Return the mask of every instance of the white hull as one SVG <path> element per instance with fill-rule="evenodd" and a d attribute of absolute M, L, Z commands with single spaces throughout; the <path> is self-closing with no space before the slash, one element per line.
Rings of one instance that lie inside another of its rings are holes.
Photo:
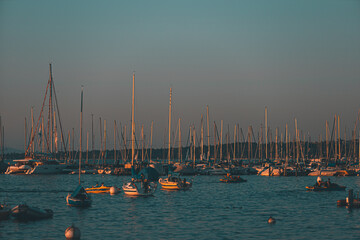
<path fill-rule="evenodd" d="M 157 185 L 158 184 L 151 183 L 150 182 L 147 189 L 144 188 L 142 183 L 141 182 L 133 183 L 135 182 L 130 182 L 123 185 L 122 188 L 125 194 L 131 196 L 148 196 L 153 195 L 156 189 Z"/>
<path fill-rule="evenodd" d="M 33 168 L 27 171 L 26 174 L 61 174 L 65 172 L 63 170 L 68 166 L 65 164 L 40 164 L 38 165 L 37 165 Z"/>

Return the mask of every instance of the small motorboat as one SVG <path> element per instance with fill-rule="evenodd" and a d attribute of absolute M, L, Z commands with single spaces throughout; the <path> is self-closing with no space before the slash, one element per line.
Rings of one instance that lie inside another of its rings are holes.
<path fill-rule="evenodd" d="M 237 183 L 242 182 L 246 182 L 248 181 L 244 179 L 239 176 L 230 175 L 228 172 L 227 176 L 226 174 L 223 179 L 220 179 L 221 182 L 230 183 Z"/>
<path fill-rule="evenodd" d="M 103 184 L 100 186 L 93 186 L 89 188 L 85 188 L 85 191 L 88 193 L 96 193 L 94 194 L 103 193 L 108 193 L 110 192 L 110 188 L 112 187 L 104 186 Z"/>
<path fill-rule="evenodd" d="M 161 178 L 160 177 L 159 182 L 164 190 L 187 190 L 191 188 L 192 186 L 192 181 L 190 182 L 186 181 L 186 178 L 182 179 L 181 180 L 180 176 L 175 176 L 170 174 L 167 178 Z"/>
<path fill-rule="evenodd" d="M 325 183 L 319 185 L 318 183 L 313 186 L 306 186 L 306 189 L 310 191 L 343 191 L 347 188 L 344 186 L 337 185 L 339 184 L 325 182 Z"/>
<path fill-rule="evenodd" d="M 53 216 L 53 211 L 49 209 L 40 209 L 36 207 L 31 207 L 25 204 L 22 204 L 15 207 L 11 209 L 11 215 L 19 221 L 32 221 L 45 219 L 52 218 Z"/>
<path fill-rule="evenodd" d="M 148 182 L 145 180 L 143 181 L 139 180 L 132 180 L 131 182 L 125 183 L 122 187 L 123 190 L 126 195 L 133 196 L 149 196 L 153 195 L 156 190 L 157 186 L 157 184 L 152 182 Z"/>
<path fill-rule="evenodd" d="M 11 208 L 5 204 L 0 204 L 0 221 L 3 220 L 5 220 L 9 218 L 11 212 Z"/>
<path fill-rule="evenodd" d="M 87 207 L 91 206 L 92 201 L 91 197 L 80 184 L 75 190 L 72 194 L 69 193 L 66 198 L 67 204 L 67 205 L 75 207 Z"/>

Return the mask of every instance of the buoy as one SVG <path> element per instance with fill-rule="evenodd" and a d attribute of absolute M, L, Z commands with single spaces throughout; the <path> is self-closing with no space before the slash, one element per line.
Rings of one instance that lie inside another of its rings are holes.
<path fill-rule="evenodd" d="M 119 192 L 117 187 L 116 186 L 112 186 L 110 189 L 110 194 L 113 195 L 118 193 Z"/>
<path fill-rule="evenodd" d="M 71 239 L 75 240 L 76 239 L 80 239 L 81 235 L 79 228 L 75 227 L 74 223 L 72 226 L 68 227 L 65 231 L 65 235 L 66 239 Z"/>
<path fill-rule="evenodd" d="M 268 220 L 269 225 L 270 224 L 272 224 L 276 223 L 276 220 L 270 216 Z"/>

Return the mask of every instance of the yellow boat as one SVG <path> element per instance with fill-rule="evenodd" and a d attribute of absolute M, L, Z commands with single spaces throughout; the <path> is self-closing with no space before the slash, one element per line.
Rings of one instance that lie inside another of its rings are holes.
<path fill-rule="evenodd" d="M 94 188 L 94 186 L 90 188 L 86 188 L 85 191 L 88 193 L 108 193 L 110 192 L 110 188 L 112 187 L 108 187 L 106 186 L 102 185 L 97 187 L 96 185 Z"/>
<path fill-rule="evenodd" d="M 169 176 L 168 178 L 161 178 L 160 177 L 159 182 L 164 190 L 187 190 L 191 188 L 192 186 L 192 182 L 188 182 L 184 177 L 183 181 L 180 177 Z"/>

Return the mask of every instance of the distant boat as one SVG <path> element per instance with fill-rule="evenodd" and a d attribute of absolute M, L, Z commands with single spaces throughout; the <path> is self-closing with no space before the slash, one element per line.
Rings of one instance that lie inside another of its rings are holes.
<path fill-rule="evenodd" d="M 161 178 L 160 177 L 159 182 L 164 190 L 187 190 L 191 188 L 192 186 L 192 182 L 186 181 L 186 178 L 182 179 L 179 174 L 172 173 L 166 178 Z"/>
<path fill-rule="evenodd" d="M 228 173 L 228 174 L 224 176 L 224 178 L 220 179 L 221 182 L 230 183 L 235 183 L 244 182 L 248 181 L 244 179 L 239 176 L 232 175 Z"/>
<path fill-rule="evenodd" d="M 11 211 L 10 207 L 5 204 L 0 204 L 0 221 L 3 220 L 4 220 L 8 219 L 11 212 Z"/>
<path fill-rule="evenodd" d="M 66 198 L 67 204 L 67 205 L 75 207 L 87 207 L 91 206 L 92 201 L 91 197 L 81 185 L 78 185 L 78 186 L 73 193 L 69 193 Z"/>
<path fill-rule="evenodd" d="M 30 157 L 26 157 L 25 159 L 13 160 L 15 163 L 15 165 L 11 166 L 8 167 L 5 173 L 6 174 L 26 174 L 27 171 L 31 170 L 33 165 L 33 164 L 37 161 Z"/>
<path fill-rule="evenodd" d="M 144 173 L 141 173 L 140 176 L 136 174 L 134 168 L 132 168 L 132 180 L 129 182 L 124 184 L 122 187 L 123 190 L 126 195 L 135 196 L 149 196 L 154 194 L 156 190 L 157 186 L 157 184 L 150 180 L 152 180 L 152 179 L 148 177 L 146 178 Z M 154 171 L 156 172 L 155 168 Z"/>
<path fill-rule="evenodd" d="M 94 186 L 89 188 L 85 188 L 85 191 L 88 193 L 108 193 L 110 192 L 110 188 L 112 188 L 107 186 L 102 185 L 100 186 Z"/>
<path fill-rule="evenodd" d="M 36 207 L 31 207 L 25 204 L 22 204 L 15 207 L 11 210 L 11 215 L 19 221 L 29 221 L 40 220 L 50 218 L 54 217 L 53 216 L 53 211 L 49 209 L 40 209 Z"/>
<path fill-rule="evenodd" d="M 52 159 L 47 159 L 45 160 L 38 160 L 34 161 L 33 167 L 26 172 L 26 174 L 62 174 L 64 173 L 64 169 L 68 166 L 66 164 L 62 164 L 57 161 L 58 160 Z"/>

